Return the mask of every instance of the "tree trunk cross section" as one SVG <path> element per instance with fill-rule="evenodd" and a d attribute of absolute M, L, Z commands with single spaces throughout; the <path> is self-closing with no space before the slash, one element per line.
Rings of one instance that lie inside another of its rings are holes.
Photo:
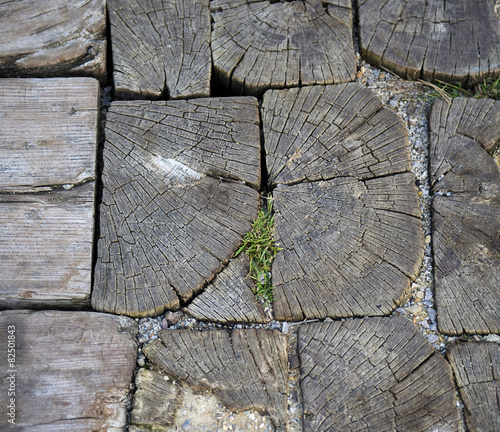
<path fill-rule="evenodd" d="M 424 245 L 417 190 L 410 169 L 410 158 L 404 125 L 392 111 L 383 108 L 381 102 L 373 93 L 357 84 L 348 83 L 329 86 L 312 86 L 299 89 L 271 90 L 265 93 L 262 107 L 264 135 L 270 181 L 277 186 L 273 191 L 277 245 L 282 248 L 273 264 L 273 284 L 275 288 L 274 314 L 276 318 L 289 321 L 315 318 L 387 315 L 398 305 L 411 282 L 418 274 L 424 253 Z"/>
<path fill-rule="evenodd" d="M 151 1 L 129 0 L 108 0 L 114 68 L 113 73 L 116 97 L 131 99 L 157 99 L 165 95 L 173 99 L 210 96 L 211 64 L 210 38 L 211 30 L 209 0 L 155 0 Z"/>
<path fill-rule="evenodd" d="M 270 3 L 266 1 L 261 2 L 224 0 L 211 1 L 211 7 L 213 20 L 212 45 L 214 72 L 219 83 L 227 89 L 238 94 L 261 95 L 266 89 L 316 84 L 327 84 L 351 81 L 355 79 L 356 61 L 352 39 L 352 29 L 351 6 L 346 2 L 332 1 L 327 13 L 320 0 Z"/>
<path fill-rule="evenodd" d="M 499 29 L 492 0 L 440 0 L 428 2 L 417 0 L 399 0 L 388 2 L 384 0 L 357 0 L 358 8 L 361 55 L 368 61 L 378 67 L 382 66 L 393 71 L 405 79 L 422 79 L 428 81 L 440 80 L 452 83 L 459 81 L 467 86 L 487 77 L 499 76 L 500 72 L 500 44 Z"/>
<path fill-rule="evenodd" d="M 450 366 L 439 354 L 435 354 L 432 346 L 410 321 L 403 318 L 366 318 L 353 320 L 307 324 L 299 328 L 298 341 L 304 409 L 304 432 L 325 431 L 406 431 L 415 432 L 437 430 L 459 430 L 459 419 L 452 375 Z"/>
<path fill-rule="evenodd" d="M 252 97 L 163 102 L 113 102 L 107 116 L 103 177 L 103 196 L 100 212 L 101 233 L 99 238 L 92 305 L 97 310 L 133 316 L 149 316 L 162 313 L 167 309 L 175 309 L 201 291 L 232 256 L 256 217 L 259 205 L 259 194 L 254 188 L 260 184 L 260 137 L 257 101 Z"/>
<path fill-rule="evenodd" d="M 448 347 L 447 355 L 454 372 L 459 390 L 465 405 L 464 413 L 468 428 L 471 432 L 494 431 L 500 430 L 500 345 L 493 343 L 480 343 L 470 342 L 465 344 L 454 344 Z"/>
<path fill-rule="evenodd" d="M 184 381 L 198 390 L 211 390 L 226 407 L 232 410 L 244 410 L 253 409 L 268 414 L 276 427 L 286 424 L 286 405 L 288 388 L 287 347 L 286 337 L 279 332 L 254 329 L 235 329 L 230 333 L 225 330 L 194 331 L 186 330 L 173 331 L 167 330 L 160 332 L 160 339 L 145 346 L 142 350 L 154 365 L 163 369 L 176 380 Z"/>
<path fill-rule="evenodd" d="M 137 325 L 133 319 L 89 312 L 78 312 L 48 311 L 36 312 L 25 310 L 0 312 L 0 360 L 4 366 L 1 383 L 0 402 L 4 408 L 3 430 L 8 430 L 7 406 L 11 403 L 8 393 L 8 358 L 8 343 L 13 341 L 7 337 L 14 334 L 15 346 L 15 360 L 14 373 L 16 422 L 14 430 L 49 432 L 82 432 L 93 430 L 116 432 L 125 431 L 127 424 L 127 408 L 130 385 L 136 364 L 137 345 L 136 341 Z"/>
<path fill-rule="evenodd" d="M 106 0 L 45 0 L 41 2 L 36 0 L 8 1 L 4 0 L 0 2 L 1 13 L 0 18 L 0 77 L 50 77 L 73 76 L 92 76 L 106 82 Z"/>
<path fill-rule="evenodd" d="M 442 101 L 435 101 L 430 116 L 430 168 L 431 186 L 434 197 L 432 209 L 433 248 L 435 264 L 436 304 L 439 330 L 446 334 L 456 335 L 464 333 L 500 333 L 500 173 L 496 153 L 500 136 L 500 102 L 487 99 L 482 100 L 458 98 L 449 105 Z"/>

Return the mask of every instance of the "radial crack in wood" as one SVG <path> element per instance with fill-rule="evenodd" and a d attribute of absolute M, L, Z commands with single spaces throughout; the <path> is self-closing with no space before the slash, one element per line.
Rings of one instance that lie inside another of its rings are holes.
<path fill-rule="evenodd" d="M 327 13 L 320 0 L 310 0 L 278 3 L 224 0 L 214 0 L 210 5 L 214 22 L 212 36 L 212 49 L 214 72 L 219 83 L 228 90 L 240 94 L 261 95 L 266 89 L 316 84 L 328 84 L 355 80 L 356 60 L 353 45 L 351 15 L 350 6 L 345 2 L 332 2 Z"/>
<path fill-rule="evenodd" d="M 298 345 L 301 368 L 301 385 L 304 407 L 304 431 L 403 431 L 459 430 L 459 419 L 450 365 L 440 356 L 435 354 L 432 346 L 410 321 L 403 318 L 367 318 L 343 321 L 307 324 L 300 327 L 298 337 Z"/>
<path fill-rule="evenodd" d="M 484 78 L 500 75 L 500 44 L 499 27 L 491 0 L 441 0 L 423 3 L 419 0 L 400 0 L 389 2 L 385 0 L 357 0 L 358 8 L 360 45 L 361 55 L 369 62 L 378 67 L 382 66 L 393 71 L 405 79 L 422 79 L 428 81 L 440 80 L 452 83 L 459 81 L 466 85 L 470 85 Z"/>
<path fill-rule="evenodd" d="M 352 176 L 359 179 L 365 179 L 410 171 L 410 154 L 404 125 L 395 113 L 382 107 L 382 102 L 374 93 L 356 83 L 329 86 L 314 86 L 281 90 L 271 90 L 265 93 L 262 106 L 263 129 L 269 178 L 270 183 L 292 184 L 302 181 L 312 181 L 337 177 Z"/>
<path fill-rule="evenodd" d="M 184 311 L 199 320 L 205 320 L 226 323 L 235 323 L 239 322 L 250 323 L 263 323 L 267 321 L 262 305 L 257 300 L 254 293 L 255 285 L 249 276 L 249 261 L 246 255 L 242 254 L 233 260 L 227 266 L 202 293 L 195 298 Z"/>
<path fill-rule="evenodd" d="M 235 329 L 230 333 L 226 330 L 192 331 L 187 330 L 173 331 L 167 330 L 159 333 L 161 338 L 143 347 L 143 351 L 153 364 L 163 369 L 176 380 L 183 381 L 198 390 L 211 390 L 226 407 L 232 410 L 244 410 L 253 409 L 270 416 L 275 426 L 279 427 L 286 424 L 286 406 L 288 386 L 287 351 L 287 340 L 280 332 L 254 329 Z"/>
<path fill-rule="evenodd" d="M 433 247 L 435 263 L 436 298 L 437 318 L 440 331 L 446 334 L 456 335 L 464 333 L 500 333 L 500 176 L 498 158 L 495 154 L 500 138 L 500 101 L 458 98 L 449 105 L 442 101 L 435 101 L 430 116 L 430 171 L 432 191 L 435 195 L 432 206 Z"/>
<path fill-rule="evenodd" d="M 103 197 L 100 209 L 101 220 L 92 304 L 95 309 L 133 316 L 149 316 L 180 307 L 180 301 L 187 302 L 205 286 L 232 256 L 257 215 L 259 200 L 258 192 L 243 183 L 258 185 L 260 178 L 260 151 L 257 101 L 251 97 L 165 102 L 116 102 L 111 105 L 106 124 L 106 141 L 104 146 Z"/>
<path fill-rule="evenodd" d="M 0 18 L 0 76 L 7 77 L 93 76 L 104 82 L 106 78 L 106 0 L 45 0 L 41 2 L 37 0 L 24 0 L 20 1 L 2 0 L 0 4 L 1 11 Z"/>
<path fill-rule="evenodd" d="M 138 0 L 108 0 L 108 5 L 113 53 L 113 74 L 115 93 L 118 98 L 135 99 L 157 99 L 167 94 L 171 99 L 201 97 L 210 97 L 211 63 L 210 38 L 211 32 L 211 22 L 209 6 L 209 0 L 164 0 L 143 2 Z"/>
<path fill-rule="evenodd" d="M 8 352 L 9 342 L 15 346 L 15 360 L 9 371 L 6 366 L 0 374 L 1 389 L 0 402 L 7 409 L 15 398 L 15 430 L 49 432 L 62 431 L 124 431 L 127 426 L 127 409 L 130 385 L 136 364 L 137 345 L 136 340 L 137 324 L 130 318 L 87 312 L 39 311 L 0 311 L 0 361 L 5 365 L 14 359 Z M 8 395 L 9 381 L 14 383 L 15 395 Z M 9 417 L 5 413 L 5 424 Z"/>
<path fill-rule="evenodd" d="M 472 432 L 500 431 L 500 345 L 493 343 L 479 343 L 471 342 L 464 344 L 453 344 L 447 348 L 447 357 L 451 363 L 465 408 L 464 412 L 468 428 Z"/>

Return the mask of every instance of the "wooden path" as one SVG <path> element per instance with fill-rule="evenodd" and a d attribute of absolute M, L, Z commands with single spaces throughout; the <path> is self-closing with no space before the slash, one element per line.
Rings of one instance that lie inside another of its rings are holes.
<path fill-rule="evenodd" d="M 356 43 L 364 60 L 409 80 L 460 82 L 465 86 L 500 75 L 500 39 L 497 19 L 490 0 L 439 0 L 435 2 L 359 0 L 354 7 L 349 0 L 147 0 L 0 1 L 0 391 L 0 430 L 53 431 L 129 431 L 219 430 L 216 417 L 209 426 L 193 426 L 183 406 L 186 390 L 213 395 L 226 409 L 268 417 L 274 431 L 291 431 L 290 402 L 301 400 L 301 431 L 461 431 L 461 402 L 468 431 L 500 431 L 500 344 L 480 339 L 482 335 L 500 335 L 500 102 L 489 99 L 435 100 L 429 115 L 429 176 L 432 198 L 432 231 L 424 237 L 421 202 L 414 174 L 406 124 L 373 92 L 357 80 Z M 270 273 L 275 290 L 271 308 L 254 296 L 255 284 L 248 276 L 252 264 L 245 254 L 235 255 L 268 195 L 273 199 L 276 244 L 280 247 Z M 432 250 L 438 335 L 459 336 L 442 357 L 409 319 L 392 315 L 407 302 L 413 284 Z M 137 319 L 167 314 L 160 334 L 138 337 Z M 196 319 L 196 329 L 176 329 L 177 311 Z M 289 391 L 295 376 L 301 381 L 299 394 Z"/>

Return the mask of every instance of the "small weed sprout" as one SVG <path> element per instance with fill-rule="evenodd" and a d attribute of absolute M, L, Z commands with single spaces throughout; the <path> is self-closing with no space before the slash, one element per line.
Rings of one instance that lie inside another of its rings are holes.
<path fill-rule="evenodd" d="M 500 99 L 500 77 L 495 80 L 488 78 L 483 81 L 483 82 L 476 85 L 471 89 L 464 88 L 460 82 L 456 82 L 455 85 L 436 80 L 436 85 L 425 81 L 418 80 L 423 84 L 434 89 L 434 91 L 428 94 L 432 98 L 442 98 L 449 102 L 455 97 L 483 98 Z"/>
<path fill-rule="evenodd" d="M 248 256 L 249 260 L 249 273 L 248 277 L 254 281 L 255 285 L 254 291 L 257 298 L 263 301 L 266 306 L 274 300 L 274 290 L 271 281 L 271 265 L 277 253 L 281 248 L 275 246 L 273 237 L 274 227 L 274 217 L 272 211 L 272 197 L 267 197 L 267 207 L 260 210 L 258 215 L 252 226 L 252 229 L 244 237 L 242 246 L 237 251 L 235 256 L 238 256 L 241 252 L 245 252 Z"/>

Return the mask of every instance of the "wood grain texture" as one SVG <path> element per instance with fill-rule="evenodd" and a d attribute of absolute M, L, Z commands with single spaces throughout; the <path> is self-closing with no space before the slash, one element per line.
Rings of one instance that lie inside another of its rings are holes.
<path fill-rule="evenodd" d="M 382 66 L 393 71 L 405 79 L 422 79 L 428 81 L 442 80 L 452 83 L 459 81 L 466 85 L 470 85 L 484 78 L 500 75 L 500 41 L 498 25 L 492 2 L 488 0 L 440 0 L 423 4 L 420 0 L 400 0 L 388 3 L 384 0 L 358 0 L 359 29 L 361 55 L 368 61 L 378 67 Z"/>
<path fill-rule="evenodd" d="M 199 320 L 220 322 L 223 323 L 236 323 L 240 322 L 249 323 L 263 323 L 267 321 L 262 305 L 256 300 L 254 291 L 255 287 L 254 282 L 248 277 L 249 273 L 249 262 L 246 255 L 242 254 L 230 262 L 217 276 L 207 288 L 190 303 L 188 307 L 184 308 L 184 311 Z"/>
<path fill-rule="evenodd" d="M 0 0 L 0 77 L 7 77 L 93 76 L 105 82 L 106 78 L 106 0 L 46 0 L 42 2 L 35 0 Z"/>
<path fill-rule="evenodd" d="M 259 193 L 243 183 L 257 185 L 260 181 L 260 152 L 257 101 L 252 98 L 212 99 L 165 102 L 116 102 L 111 105 L 107 118 L 103 176 L 103 198 L 100 210 L 101 220 L 92 304 L 95 309 L 134 316 L 149 316 L 180 307 L 180 301 L 187 302 L 204 287 L 233 255 L 257 214 L 259 203 Z"/>
<path fill-rule="evenodd" d="M 459 430 L 459 417 L 450 365 L 439 355 L 435 354 L 433 348 L 410 321 L 403 318 L 369 318 L 353 320 L 307 324 L 300 327 L 298 335 L 299 356 L 301 367 L 301 385 L 304 407 L 304 432 L 317 431 L 407 431 L 415 432 L 439 430 Z"/>
<path fill-rule="evenodd" d="M 113 76 L 115 88 L 115 94 L 118 98 L 135 99 L 156 99 L 166 96 L 173 99 L 210 96 L 211 64 L 210 38 L 211 30 L 209 0 L 149 0 L 145 1 L 133 0 L 108 0 L 108 5 L 113 55 Z"/>
<path fill-rule="evenodd" d="M 479 333 L 500 333 L 500 176 L 498 159 L 495 155 L 500 137 L 500 101 L 459 98 L 454 100 L 451 106 L 441 101 L 434 102 L 430 117 L 430 169 L 431 185 L 434 198 L 432 207 L 433 223 L 433 246 L 435 266 L 437 320 L 440 331 L 446 334 Z"/>
<path fill-rule="evenodd" d="M 419 206 L 414 196 L 416 192 L 413 175 L 407 173 L 363 181 L 345 177 L 322 182 L 303 183 L 293 186 L 278 186 L 273 192 L 277 244 L 284 249 L 278 253 L 273 265 L 273 284 L 275 288 L 274 315 L 276 319 L 290 321 L 312 318 L 365 316 L 389 314 L 401 300 L 404 292 L 418 273 L 423 257 L 424 248 Z"/>
<path fill-rule="evenodd" d="M 465 344 L 454 344 L 449 346 L 447 350 L 447 357 L 451 363 L 465 408 L 464 415 L 470 432 L 479 432 L 496 431 L 500 430 L 500 345 L 493 343 L 480 343 L 470 342 Z"/>
<path fill-rule="evenodd" d="M 86 312 L 72 312 L 50 311 L 37 312 L 22 310 L 22 311 L 0 311 L 0 358 L 5 366 L 0 373 L 0 402 L 5 408 L 9 404 L 7 388 L 9 384 L 8 378 L 7 347 L 8 326 L 15 326 L 16 362 L 16 423 L 15 430 L 26 430 L 43 432 L 104 430 L 112 432 L 124 431 L 127 424 L 127 408 L 129 388 L 136 362 L 137 345 L 135 339 L 137 324 L 129 318 Z"/>
<path fill-rule="evenodd" d="M 0 308 L 17 308 L 21 307 L 38 308 L 62 307 L 79 308 L 90 306 L 94 213 L 94 182 L 90 182 L 67 191 L 60 190 L 47 194 L 0 194 L 0 275 Z"/>
<path fill-rule="evenodd" d="M 337 8 L 331 7 L 328 14 L 320 0 L 312 0 L 272 3 L 265 1 L 261 2 L 224 0 L 214 0 L 210 5 L 214 22 L 212 36 L 212 49 L 214 72 L 219 83 L 230 91 L 239 94 L 259 95 L 269 88 L 278 88 L 316 84 L 329 84 L 354 80 L 356 69 L 356 62 L 352 39 L 351 7 L 343 7 L 339 15 Z"/>
<path fill-rule="evenodd" d="M 356 83 L 329 86 L 314 86 L 281 90 L 271 90 L 265 93 L 262 106 L 262 118 L 269 178 L 270 183 L 293 184 L 303 181 L 324 180 L 339 177 L 352 176 L 359 179 L 365 179 L 410 171 L 410 156 L 405 128 L 395 113 L 382 107 L 382 102 L 374 93 Z"/>
<path fill-rule="evenodd" d="M 50 191 L 52 186 L 79 184 L 95 178 L 95 165 L 97 142 L 99 91 L 99 83 L 93 78 L 55 78 L 53 79 L 0 79 L 0 127 L 2 134 L 0 141 L 0 192 Z"/>
<path fill-rule="evenodd" d="M 245 410 L 252 409 L 269 415 L 275 426 L 279 427 L 286 424 L 286 405 L 288 386 L 287 353 L 287 340 L 280 332 L 254 329 L 235 329 L 230 333 L 225 330 L 193 331 L 186 330 L 174 331 L 167 330 L 159 333 L 161 338 L 143 347 L 143 351 L 153 364 L 163 369 L 176 380 L 184 381 L 198 390 L 211 390 L 220 401 L 231 410 Z"/>
<path fill-rule="evenodd" d="M 299 89 L 271 90 L 265 93 L 262 107 L 263 127 L 270 183 L 277 186 L 273 191 L 277 242 L 281 249 L 273 264 L 273 284 L 275 288 L 274 314 L 277 319 L 296 320 L 315 318 L 384 315 L 393 310 L 418 272 L 423 258 L 424 246 L 417 192 L 410 169 L 410 154 L 404 125 L 394 113 L 382 107 L 382 103 L 373 93 L 356 83 L 328 86 L 312 86 Z"/>
<path fill-rule="evenodd" d="M 131 413 L 131 423 L 133 427 L 156 431 L 163 431 L 174 424 L 176 411 L 182 400 L 182 388 L 169 381 L 165 380 L 166 376 L 162 375 L 155 371 L 142 368 L 137 373 L 135 380 L 136 389 L 133 400 L 133 407 Z"/>

